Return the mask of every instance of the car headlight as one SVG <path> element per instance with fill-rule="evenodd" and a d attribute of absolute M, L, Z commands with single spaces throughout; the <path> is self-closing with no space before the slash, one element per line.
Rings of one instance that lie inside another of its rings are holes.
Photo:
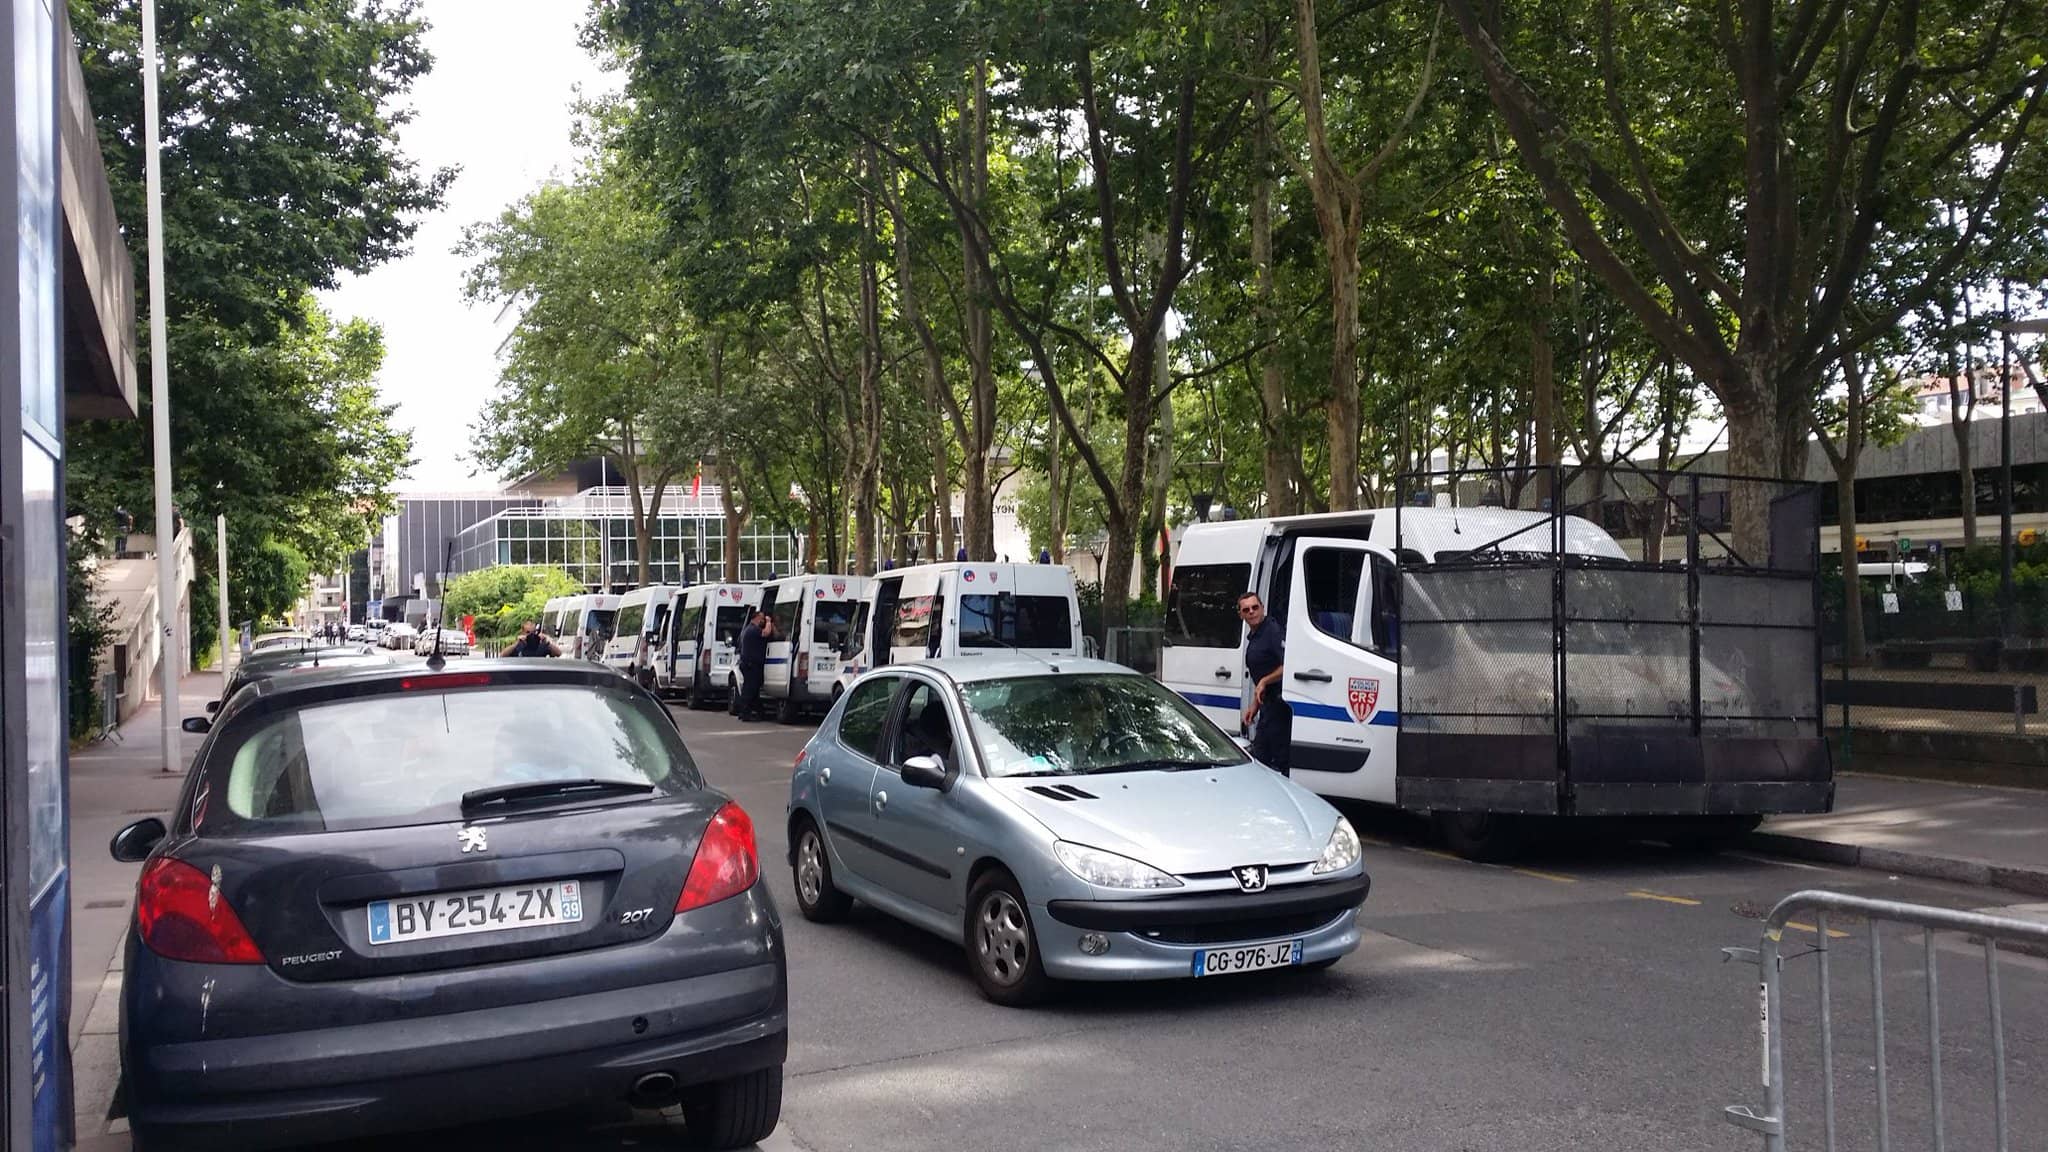
<path fill-rule="evenodd" d="M 1312 874 L 1324 874 L 1345 869 L 1358 862 L 1362 856 L 1359 838 L 1346 817 L 1340 816 L 1321 856 L 1312 869 Z"/>
<path fill-rule="evenodd" d="M 1130 858 L 1082 845 L 1066 842 L 1055 842 L 1053 850 L 1055 856 L 1066 869 L 1088 883 L 1105 888 L 1142 890 L 1178 887 L 1182 884 L 1180 880 L 1152 866 Z"/>

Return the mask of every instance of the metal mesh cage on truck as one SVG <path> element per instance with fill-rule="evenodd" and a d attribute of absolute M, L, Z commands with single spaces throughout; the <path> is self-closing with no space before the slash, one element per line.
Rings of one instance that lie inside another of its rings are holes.
<path fill-rule="evenodd" d="M 1809 485 L 1698 474 L 1558 468 L 1415 474 L 1403 477 L 1396 532 L 1401 563 L 1397 802 L 1414 810 L 1548 814 L 1737 815 L 1825 809 L 1832 797 L 1830 761 L 1821 731 L 1817 489 Z"/>

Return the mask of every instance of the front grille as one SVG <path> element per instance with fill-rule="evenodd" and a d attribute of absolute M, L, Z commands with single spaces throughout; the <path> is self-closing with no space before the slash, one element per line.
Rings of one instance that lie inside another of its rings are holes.
<path fill-rule="evenodd" d="M 1199 945 L 1254 941 L 1306 934 L 1332 924 L 1343 912 L 1315 911 L 1290 915 L 1163 927 L 1138 932 L 1143 938 L 1163 943 Z"/>

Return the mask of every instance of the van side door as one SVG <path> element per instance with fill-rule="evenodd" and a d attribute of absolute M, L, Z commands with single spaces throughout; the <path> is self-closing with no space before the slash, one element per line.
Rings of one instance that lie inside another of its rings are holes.
<path fill-rule="evenodd" d="M 1186 698 L 1226 731 L 1235 732 L 1240 727 L 1245 635 L 1237 601 L 1250 588 L 1251 564 L 1247 563 L 1213 563 L 1176 567 L 1166 602 L 1159 678 L 1164 685 Z"/>
<path fill-rule="evenodd" d="M 1292 769 L 1301 783 L 1320 793 L 1389 803 L 1393 802 L 1395 745 L 1398 731 L 1397 664 L 1389 618 L 1376 611 L 1375 586 L 1387 587 L 1381 566 L 1392 567 L 1386 551 L 1354 539 L 1302 538 L 1295 541 L 1286 603 L 1283 695 L 1293 710 Z"/>

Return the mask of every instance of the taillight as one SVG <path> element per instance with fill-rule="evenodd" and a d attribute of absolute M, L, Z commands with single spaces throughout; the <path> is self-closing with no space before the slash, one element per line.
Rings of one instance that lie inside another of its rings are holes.
<path fill-rule="evenodd" d="M 160 857 L 145 868 L 139 884 L 136 916 L 143 941 L 154 952 L 167 959 L 197 963 L 230 964 L 261 964 L 265 960 L 233 909 L 208 875 L 186 862 Z"/>
<path fill-rule="evenodd" d="M 800 768 L 807 758 L 808 754 L 808 744 L 804 748 L 800 749 L 794 761 L 793 768 Z"/>
<path fill-rule="evenodd" d="M 685 884 L 675 908 L 678 914 L 734 897 L 752 887 L 760 875 L 755 835 L 751 820 L 737 804 L 728 803 L 715 814 L 701 839 Z"/>
<path fill-rule="evenodd" d="M 807 651 L 797 656 L 796 667 L 796 678 L 800 680 L 807 680 L 810 675 L 810 655 Z"/>
<path fill-rule="evenodd" d="M 488 685 L 492 679 L 490 673 L 457 673 L 441 675 L 402 678 L 399 686 L 403 691 L 430 690 Z"/>

